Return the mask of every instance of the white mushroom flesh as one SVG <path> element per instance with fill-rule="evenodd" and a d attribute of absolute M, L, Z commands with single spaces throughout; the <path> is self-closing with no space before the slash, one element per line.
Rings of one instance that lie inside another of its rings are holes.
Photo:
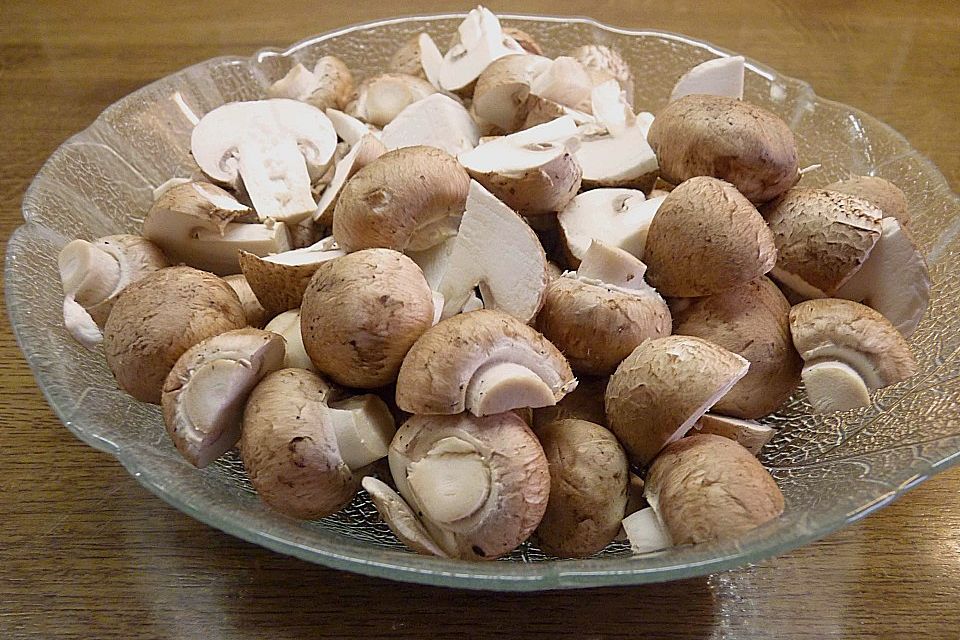
<path fill-rule="evenodd" d="M 453 435 L 438 440 L 422 458 L 408 466 L 406 480 L 414 498 L 421 507 L 430 521 L 446 524 L 450 524 L 474 514 L 483 507 L 489 496 L 491 480 L 489 466 L 473 443 Z"/>
<path fill-rule="evenodd" d="M 622 521 L 623 528 L 629 540 L 632 553 L 640 554 L 654 552 L 671 547 L 672 543 L 668 533 L 660 521 L 658 516 L 653 508 L 647 507 L 631 514 Z"/>
<path fill-rule="evenodd" d="M 609 189 L 590 190 L 576 196 L 565 209 L 558 214 L 558 221 L 563 232 L 569 252 L 576 260 L 581 260 L 594 239 L 621 249 L 641 259 L 650 223 L 666 196 L 647 199 L 641 191 L 630 189 Z"/>
<path fill-rule="evenodd" d="M 683 75 L 672 90 L 670 100 L 673 101 L 687 95 L 700 94 L 723 96 L 739 99 L 743 98 L 745 60 L 743 56 L 730 56 L 707 61 L 694 67 Z"/>
<path fill-rule="evenodd" d="M 375 395 L 367 394 L 328 404 L 341 458 L 351 470 L 359 470 L 387 456 L 389 444 L 396 430 L 394 421 L 389 409 L 382 399 Z"/>
<path fill-rule="evenodd" d="M 284 361 L 284 368 L 299 368 L 317 372 L 316 367 L 305 351 L 302 338 L 300 320 L 300 309 L 294 309 L 281 313 L 268 322 L 264 329 L 278 334 L 284 338 L 286 346 Z"/>
<path fill-rule="evenodd" d="M 816 413 L 831 413 L 870 405 L 869 388 L 857 371 L 846 363 L 834 360 L 818 360 L 805 365 L 802 370 L 801 377 L 806 389 L 808 398 Z"/>
<path fill-rule="evenodd" d="M 413 103 L 406 107 L 384 127 L 381 139 L 387 149 L 393 149 L 421 145 L 437 147 L 454 156 L 472 149 L 478 144 L 480 132 L 476 123 L 462 104 L 443 94 L 436 93 Z"/>
<path fill-rule="evenodd" d="M 442 90 L 455 91 L 463 89 L 471 84 L 492 61 L 504 56 L 514 54 L 526 54 L 525 50 L 514 40 L 504 34 L 498 18 L 490 11 L 481 6 L 471 11 L 458 28 L 459 40 L 444 56 L 437 75 L 437 80 Z"/>
<path fill-rule="evenodd" d="M 466 409 L 478 417 L 500 413 L 519 407 L 537 408 L 555 405 L 556 401 L 553 391 L 538 374 L 523 365 L 512 362 L 488 362 L 479 368 L 472 376 L 467 386 L 465 404 Z"/>

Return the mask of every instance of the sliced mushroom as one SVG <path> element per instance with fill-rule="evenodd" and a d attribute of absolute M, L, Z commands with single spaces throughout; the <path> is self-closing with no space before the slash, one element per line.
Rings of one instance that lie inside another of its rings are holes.
<path fill-rule="evenodd" d="M 453 414 L 468 411 L 479 417 L 526 407 L 534 408 L 553 405 L 576 386 L 576 381 L 564 356 L 539 333 L 514 317 L 498 311 L 480 310 L 458 315 L 443 321 L 424 332 L 405 357 L 397 378 L 396 401 L 401 410 L 416 414 Z"/>
<path fill-rule="evenodd" d="M 678 81 L 672 90 L 670 100 L 676 100 L 687 95 L 698 94 L 721 96 L 738 99 L 743 99 L 744 74 L 745 60 L 743 56 L 728 56 L 709 60 L 697 65 L 685 73 Z"/>
<path fill-rule="evenodd" d="M 852 195 L 865 200 L 880 209 L 884 218 L 893 217 L 903 227 L 907 226 L 910 221 L 909 206 L 905 195 L 901 189 L 888 180 L 874 176 L 852 176 L 852 177 L 829 184 L 824 189 Z"/>
<path fill-rule="evenodd" d="M 860 408 L 870 404 L 870 389 L 857 370 L 845 363 L 837 360 L 817 360 L 805 365 L 802 372 L 802 377 L 809 401 L 813 408 L 813 412 L 823 414 Z"/>
<path fill-rule="evenodd" d="M 718 435 L 736 441 L 754 455 L 759 455 L 760 451 L 776 434 L 776 430 L 771 427 L 752 420 L 745 420 L 706 412 L 693 427 L 700 433 Z"/>
<path fill-rule="evenodd" d="M 643 342 L 619 365 L 610 379 L 605 396 L 605 407 L 609 425 L 635 463 L 646 466 L 664 446 L 684 436 L 697 420 L 721 398 L 747 373 L 749 362 L 740 356 L 699 338 L 675 335 Z"/>
<path fill-rule="evenodd" d="M 551 122 L 560 118 L 569 117 L 578 125 L 594 124 L 597 120 L 590 114 L 535 95 L 530 95 L 522 109 L 526 115 L 521 129 L 528 129 Z"/>
<path fill-rule="evenodd" d="M 613 79 L 592 87 L 590 100 L 591 104 L 591 112 L 595 118 L 597 124 L 607 129 L 611 135 L 619 136 L 632 127 L 637 126 L 644 137 L 645 142 L 646 131 L 649 127 L 645 118 L 639 122 L 618 83 Z"/>
<path fill-rule="evenodd" d="M 751 453 L 733 440 L 710 434 L 701 434 L 684 438 L 667 446 L 652 464 L 646 479 L 645 496 L 660 517 L 673 543 L 679 545 L 736 539 L 751 530 L 780 516 L 784 509 L 784 497 L 773 478 Z"/>
<path fill-rule="evenodd" d="M 530 94 L 535 97 L 580 111 L 589 112 L 591 107 L 590 97 L 594 84 L 583 64 L 574 58 L 562 56 L 555 59 L 536 74 L 530 84 Z"/>
<path fill-rule="evenodd" d="M 370 134 L 366 134 L 355 144 L 343 159 L 337 163 L 332 180 L 324 190 L 317 204 L 317 208 L 312 219 L 318 224 L 328 229 L 332 228 L 336 202 L 343 187 L 349 179 L 364 167 L 370 164 L 389 150 L 381 140 Z"/>
<path fill-rule="evenodd" d="M 520 214 L 528 216 L 556 212 L 564 208 L 576 194 L 581 185 L 581 170 L 573 155 L 572 141 L 576 133 L 576 126 L 572 118 L 566 117 L 482 144 L 470 151 L 459 155 L 458 159 L 471 176 L 497 197 Z"/>
<path fill-rule="evenodd" d="M 154 272 L 128 286 L 117 299 L 104 327 L 103 347 L 108 365 L 121 388 L 137 400 L 158 404 L 165 379 L 181 355 L 191 347 L 207 338 L 232 330 L 246 327 L 246 317 L 238 296 L 225 281 L 215 275 L 188 267 L 168 267 Z"/>
<path fill-rule="evenodd" d="M 516 54 L 503 57 L 491 63 L 478 78 L 473 95 L 472 109 L 478 117 L 507 133 L 512 133 L 521 129 L 527 116 L 527 100 L 530 93 L 530 85 L 534 78 L 545 70 L 551 63 L 550 59 L 535 55 Z"/>
<path fill-rule="evenodd" d="M 472 149 L 477 145 L 480 135 L 479 128 L 463 105 L 446 95 L 437 93 L 417 101 L 406 107 L 383 128 L 382 140 L 387 149 L 392 149 L 422 145 L 437 147 L 454 156 Z"/>
<path fill-rule="evenodd" d="M 915 246 L 909 234 L 895 217 L 884 217 L 880 222 L 881 234 L 862 267 L 835 291 L 836 297 L 850 299 L 867 305 L 881 313 L 907 338 L 913 334 L 929 306 L 931 290 L 931 283 L 925 259 Z"/>
<path fill-rule="evenodd" d="M 316 371 L 316 368 L 308 356 L 304 347 L 301 330 L 300 308 L 285 311 L 276 316 L 267 323 L 264 329 L 281 335 L 284 339 L 286 345 L 283 368 L 296 368 Z"/>
<path fill-rule="evenodd" d="M 628 468 L 627 457 L 614 435 L 600 425 L 581 420 L 567 419 L 544 425 L 536 433 L 545 453 L 550 473 L 550 494 L 547 508 L 535 533 L 538 544 L 545 552 L 561 557 L 584 557 L 599 552 L 618 535 L 627 504 Z"/>
<path fill-rule="evenodd" d="M 370 249 L 352 253 L 332 261 L 323 262 L 314 274 L 304 294 L 301 309 L 301 328 L 304 347 L 317 369 L 339 384 L 362 388 L 380 387 L 394 381 L 406 353 L 421 334 L 433 325 L 435 312 L 433 295 L 419 268 L 407 256 L 388 249 Z"/>
<path fill-rule="evenodd" d="M 796 187 L 763 208 L 763 213 L 772 232 L 778 253 L 777 263 L 770 275 L 802 297 L 831 297 L 863 265 L 881 234 L 881 211 L 866 201 L 846 194 L 824 190 Z"/>
<path fill-rule="evenodd" d="M 455 234 L 459 219 L 464 210 L 470 179 L 466 172 L 453 157 L 439 149 L 423 146 L 415 146 L 390 151 L 362 169 L 344 185 L 335 207 L 333 233 L 339 245 L 346 251 L 377 247 L 389 248 L 399 251 L 426 249 Z"/>
<path fill-rule="evenodd" d="M 508 313 L 528 323 L 536 314 L 542 304 L 548 280 L 546 256 L 534 231 L 513 211 L 476 182 L 471 181 L 465 209 L 458 234 L 437 289 L 445 299 L 443 317 L 449 317 L 463 310 L 475 289 L 479 288 L 484 307 Z"/>
<path fill-rule="evenodd" d="M 439 70 L 443 60 L 442 54 L 430 35 L 425 32 L 421 32 L 407 41 L 391 58 L 388 64 L 388 71 L 392 73 L 405 74 L 424 78 L 435 87 L 439 88 Z"/>
<path fill-rule="evenodd" d="M 258 329 L 244 328 L 216 335 L 199 342 L 182 354 L 166 378 L 162 391 L 161 402 L 167 432 L 178 450 L 191 464 L 202 469 L 232 448 L 239 441 L 244 406 L 250 393 L 264 376 L 282 367 L 284 358 L 284 344 L 280 335 Z"/>
<path fill-rule="evenodd" d="M 325 112 L 331 122 L 338 137 L 352 147 L 358 143 L 365 135 L 372 135 L 379 138 L 380 133 L 378 128 L 366 124 L 360 120 L 339 110 L 327 108 Z"/>
<path fill-rule="evenodd" d="M 568 260 L 576 267 L 594 240 L 616 247 L 642 259 L 650 223 L 665 198 L 661 197 L 646 199 L 642 191 L 616 188 L 590 190 L 576 196 L 557 216 L 564 240 Z"/>
<path fill-rule="evenodd" d="M 353 99 L 355 92 L 354 79 L 349 69 L 343 61 L 334 56 L 324 56 L 317 61 L 312 72 L 301 64 L 297 64 L 282 78 L 268 88 L 267 93 L 268 98 L 289 98 L 305 102 L 319 109 L 343 109 Z"/>
<path fill-rule="evenodd" d="M 263 258 L 243 251 L 240 252 L 240 266 L 251 288 L 266 311 L 267 317 L 272 318 L 282 312 L 300 307 L 304 293 L 311 278 L 321 264 L 346 255 L 344 251 L 325 239 L 309 247 L 271 255 Z"/>
<path fill-rule="evenodd" d="M 548 287 L 543 307 L 537 317 L 537 328 L 566 355 L 573 369 L 579 373 L 594 375 L 609 375 L 640 344 L 646 340 L 670 335 L 671 317 L 666 302 L 643 281 L 644 264 L 628 253 L 595 241 L 584 257 L 579 270 L 554 280 Z"/>
<path fill-rule="evenodd" d="M 401 542 L 414 552 L 424 555 L 432 555 L 440 557 L 449 557 L 447 553 L 438 546 L 414 511 L 400 495 L 386 484 L 370 475 L 362 479 L 362 486 L 368 493 L 375 505 L 382 518 Z"/>
<path fill-rule="evenodd" d="M 409 516 L 415 510 L 423 529 L 415 534 L 428 534 L 431 544 L 413 545 L 414 550 L 436 552 L 432 547 L 437 547 L 448 557 L 476 560 L 491 560 L 511 551 L 527 538 L 539 524 L 547 505 L 550 491 L 550 475 L 542 447 L 521 418 L 511 412 L 479 418 L 466 414 L 446 416 L 413 416 L 399 429 L 390 446 L 389 459 L 391 472 L 400 494 L 411 508 L 402 524 L 392 521 L 397 508 L 380 512 L 405 543 L 411 537 L 400 524 L 410 527 Z"/>
<path fill-rule="evenodd" d="M 407 74 L 387 73 L 363 81 L 359 86 L 356 100 L 347 107 L 347 113 L 368 123 L 381 127 L 391 122 L 408 106 L 436 92 L 436 88 L 425 79 Z"/>
<path fill-rule="evenodd" d="M 267 376 L 251 393 L 244 412 L 240 447 L 243 463 L 253 485 L 262 500 L 274 509 L 296 518 L 313 519 L 330 515 L 345 506 L 357 491 L 362 469 L 386 455 L 388 442 L 394 431 L 394 423 L 388 407 L 378 397 L 370 395 L 330 404 L 332 392 L 330 385 L 319 375 L 302 369 L 283 369 Z"/>
<path fill-rule="evenodd" d="M 608 377 L 594 378 L 578 378 L 578 385 L 554 405 L 535 409 L 531 411 L 533 415 L 532 426 L 535 431 L 544 425 L 554 421 L 569 419 L 575 419 L 582 420 L 605 426 L 607 422 L 604 407 L 604 395 L 608 382 Z"/>
<path fill-rule="evenodd" d="M 733 185 L 712 177 L 694 177 L 680 184 L 665 198 L 650 223 L 643 251 L 643 259 L 649 268 L 647 279 L 662 295 L 676 297 L 704 296 L 720 292 L 755 279 L 771 270 L 777 260 L 777 250 L 772 233 L 757 210 Z"/>
<path fill-rule="evenodd" d="M 903 335 L 883 316 L 869 307 L 849 300 L 833 299 L 817 299 L 804 302 L 793 307 L 790 312 L 790 327 L 794 345 L 806 364 L 802 376 L 805 383 L 812 375 L 818 377 L 807 389 L 811 403 L 816 408 L 854 405 L 855 400 L 862 403 L 863 396 L 859 385 L 854 381 L 839 382 L 848 372 L 840 367 L 810 369 L 811 365 L 835 361 L 845 364 L 855 371 L 869 389 L 879 389 L 902 381 L 917 373 L 917 363 Z M 835 387 L 824 383 L 831 373 L 838 381 Z M 853 390 L 854 397 L 838 397 L 848 390 Z M 826 393 L 829 397 L 821 397 L 818 393 Z"/>
<path fill-rule="evenodd" d="M 262 328 L 267 320 L 267 314 L 247 280 L 242 274 L 233 274 L 223 278 L 231 287 L 237 295 L 241 302 L 248 325 L 254 328 Z"/>
<path fill-rule="evenodd" d="M 539 55 L 543 55 L 543 51 L 541 46 L 532 35 L 520 29 L 513 27 L 503 27 L 502 32 L 505 36 L 509 37 L 516 41 L 528 54 Z"/>
<path fill-rule="evenodd" d="M 799 385 L 802 362 L 791 341 L 788 317 L 790 310 L 790 304 L 773 282 L 763 276 L 755 280 L 707 297 L 692 299 L 673 309 L 674 333 L 699 337 L 738 354 L 751 362 L 749 371 L 712 409 L 717 413 L 741 418 L 756 419 L 772 413 L 788 398 Z"/>
<path fill-rule="evenodd" d="M 470 94 L 475 81 L 491 62 L 507 55 L 524 52 L 523 48 L 511 38 L 503 34 L 499 19 L 490 11 L 481 6 L 471 11 L 458 28 L 457 42 L 448 50 L 441 63 L 438 75 L 439 86 L 444 90 L 465 94 Z"/>
<path fill-rule="evenodd" d="M 64 323 L 69 333 L 86 348 L 91 349 L 102 342 L 102 330 L 117 298 L 128 285 L 156 271 L 169 265 L 166 257 L 157 246 L 141 236 L 122 234 L 99 238 L 92 243 L 78 239 L 66 244 L 58 255 L 58 267 L 64 293 Z"/>
<path fill-rule="evenodd" d="M 630 543 L 631 551 L 636 554 L 649 553 L 662 550 L 673 546 L 671 539 L 659 517 L 653 508 L 647 507 L 633 512 L 622 521 L 622 526 Z"/>
<path fill-rule="evenodd" d="M 194 128 L 191 139 L 191 151 L 200 168 L 214 180 L 235 185 L 241 180 L 261 221 L 268 218 L 286 222 L 297 222 L 309 216 L 316 208 L 311 191 L 311 170 L 322 172 L 333 155 L 336 145 L 336 134 L 330 121 L 321 110 L 308 104 L 288 99 L 271 99 L 257 101 L 228 103 L 206 114 Z"/>
<path fill-rule="evenodd" d="M 574 156 L 582 171 L 582 184 L 585 189 L 591 189 L 599 187 L 618 187 L 635 188 L 645 192 L 651 190 L 658 175 L 658 167 L 656 155 L 647 142 L 643 127 L 636 125 L 627 128 L 617 135 L 612 135 L 608 128 L 589 124 L 581 126 L 578 130 L 579 147 Z"/>
<path fill-rule="evenodd" d="M 632 72 L 626 62 L 616 50 L 605 45 L 595 44 L 589 44 L 578 47 L 571 51 L 570 56 L 579 61 L 592 76 L 594 85 L 600 84 L 611 78 L 616 79 L 627 98 L 628 103 L 632 105 L 634 100 L 634 81 Z"/>
<path fill-rule="evenodd" d="M 457 236 L 452 236 L 423 251 L 406 251 L 407 255 L 421 268 L 423 274 L 431 289 L 439 291 L 441 281 L 449 266 L 456 242 Z"/>

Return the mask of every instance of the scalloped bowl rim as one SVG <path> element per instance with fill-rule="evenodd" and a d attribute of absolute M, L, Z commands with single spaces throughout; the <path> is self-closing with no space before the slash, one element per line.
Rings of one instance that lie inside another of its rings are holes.
<path fill-rule="evenodd" d="M 29 363 L 39 386 L 55 414 L 74 435 L 94 449 L 113 455 L 142 486 L 175 508 L 197 520 L 239 538 L 277 552 L 330 567 L 393 580 L 452 587 L 506 591 L 529 591 L 652 583 L 700 576 L 757 562 L 794 549 L 825 536 L 883 507 L 934 475 L 960 463 L 960 451 L 924 465 L 891 490 L 841 517 L 796 532 L 782 539 L 763 535 L 764 526 L 748 537 L 748 543 L 730 543 L 710 546 L 716 553 L 698 562 L 648 568 L 610 559 L 560 560 L 532 563 L 469 563 L 397 552 L 397 562 L 377 562 L 335 542 L 328 548 L 300 545 L 294 541 L 245 526 L 241 517 L 231 517 L 230 511 L 200 508 L 163 484 L 154 483 L 149 473 L 149 460 L 145 460 L 73 421 L 65 408 L 54 403 L 33 362 Z M 286 48 L 265 47 L 250 56 L 217 56 L 175 71 L 121 98 L 103 110 L 89 127 L 65 140 L 47 159 L 24 194 L 24 214 L 39 179 L 67 145 L 90 130 L 120 104 L 173 76 L 219 62 L 262 61 L 273 56 L 288 57 L 304 48 L 352 32 L 404 23 L 463 18 L 463 12 L 413 15 L 358 23 L 303 39 Z M 914 149 L 905 137 L 888 125 L 854 107 L 817 96 L 809 83 L 780 73 L 747 57 L 747 68 L 769 79 L 787 82 L 801 90 L 807 100 L 842 108 L 892 137 L 900 145 L 909 149 L 928 179 L 941 183 L 959 208 L 960 200 L 935 164 Z M 503 13 L 499 18 L 517 21 L 579 23 L 600 30 L 628 36 L 654 36 L 681 42 L 721 56 L 739 55 L 727 49 L 680 34 L 657 30 L 638 30 L 611 26 L 583 16 L 549 16 Z M 11 303 L 8 286 L 4 290 L 12 329 L 19 348 L 25 352 L 18 313 Z M 960 225 L 954 225 L 940 244 L 944 245 L 960 231 Z M 13 279 L 12 265 L 8 251 L 4 278 Z M 10 241 L 31 226 L 43 226 L 29 221 L 14 232 Z M 931 265 L 938 256 L 931 255 Z"/>

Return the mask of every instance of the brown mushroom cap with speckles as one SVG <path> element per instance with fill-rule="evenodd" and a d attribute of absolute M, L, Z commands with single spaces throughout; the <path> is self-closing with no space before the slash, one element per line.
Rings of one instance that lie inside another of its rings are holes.
<path fill-rule="evenodd" d="M 643 252 L 643 260 L 649 267 L 645 278 L 661 295 L 677 297 L 705 296 L 720 292 L 755 279 L 774 268 L 777 258 L 773 235 L 755 207 L 729 183 L 710 177 L 694 177 L 677 186 L 663 201 L 649 225 Z"/>
<path fill-rule="evenodd" d="M 730 182 L 752 203 L 762 203 L 773 199 L 794 185 L 799 180 L 798 157 L 795 139 L 786 123 L 769 111 L 734 98 L 705 95 L 688 95 L 670 103 L 658 114 L 648 132 L 648 140 L 658 157 L 661 178 L 675 185 L 696 176 L 712 176 Z"/>
<path fill-rule="evenodd" d="M 236 293 L 224 280 L 210 273 L 189 267 L 168 267 L 155 272 L 127 287 L 118 298 L 105 325 L 103 345 L 108 365 L 121 388 L 135 398 L 144 402 L 159 404 L 164 381 L 179 357 L 192 346 L 209 337 L 247 326 L 244 309 Z"/>
<path fill-rule="evenodd" d="M 910 219 L 909 206 L 904 192 L 894 184 L 886 179 L 874 176 L 852 176 L 852 177 L 829 184 L 824 189 L 856 196 L 871 203 L 882 211 L 884 217 L 894 217 L 902 226 L 908 226 Z"/>
<path fill-rule="evenodd" d="M 363 388 L 375 388 L 394 382 L 406 353 L 423 332 L 432 326 L 434 315 L 434 302 L 432 292 L 419 267 L 406 255 L 387 249 L 367 249 L 320 264 L 304 293 L 301 309 L 301 331 L 305 350 L 319 371 L 342 385 Z"/>

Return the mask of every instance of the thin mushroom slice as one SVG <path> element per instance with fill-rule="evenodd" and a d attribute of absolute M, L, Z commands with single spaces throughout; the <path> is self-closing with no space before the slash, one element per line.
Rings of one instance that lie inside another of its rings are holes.
<path fill-rule="evenodd" d="M 554 404 L 576 386 L 576 381 L 563 355 L 538 332 L 511 316 L 498 311 L 480 310 L 455 316 L 439 323 L 426 331 L 407 353 L 397 379 L 396 400 L 399 407 L 405 411 L 417 414 L 452 414 L 468 411 L 476 415 L 526 407 L 548 406 Z"/>
<path fill-rule="evenodd" d="M 459 26 L 457 40 L 444 56 L 437 75 L 439 86 L 444 90 L 465 94 L 469 93 L 478 77 L 491 62 L 507 55 L 526 52 L 517 42 L 503 33 L 498 17 L 485 8 L 479 7 L 471 11 Z"/>
<path fill-rule="evenodd" d="M 182 354 L 165 381 L 161 401 L 167 431 L 180 453 L 193 465 L 203 468 L 233 447 L 239 439 L 244 405 L 250 393 L 263 377 L 283 366 L 284 345 L 281 337 L 270 332 L 249 328 L 227 332 L 202 341 Z"/>
<path fill-rule="evenodd" d="M 387 149 L 393 149 L 421 145 L 437 147 L 454 156 L 472 149 L 478 144 L 480 132 L 476 123 L 462 104 L 443 94 L 434 94 L 415 102 L 406 107 L 384 127 L 381 138 Z"/>
<path fill-rule="evenodd" d="M 370 496 L 382 518 L 401 542 L 412 550 L 423 555 L 432 555 L 440 557 L 449 557 L 432 539 L 429 534 L 410 506 L 403 499 L 400 495 L 383 482 L 368 475 L 362 481 L 362 486 Z"/>
<path fill-rule="evenodd" d="M 248 325 L 254 328 L 262 328 L 267 321 L 266 312 L 250 286 L 246 278 L 241 273 L 223 277 L 237 295 L 241 302 Z"/>
<path fill-rule="evenodd" d="M 745 60 L 743 56 L 729 56 L 706 61 L 693 67 L 682 76 L 672 90 L 670 100 L 676 100 L 687 95 L 700 94 L 723 96 L 738 99 L 743 99 L 744 74 Z"/>
<path fill-rule="evenodd" d="M 356 144 L 366 135 L 372 135 L 378 138 L 380 134 L 379 129 L 366 124 L 360 120 L 339 110 L 327 108 L 324 112 L 330 120 L 338 137 L 352 147 Z"/>
<path fill-rule="evenodd" d="M 761 424 L 753 420 L 745 420 L 712 413 L 705 413 L 693 427 L 700 433 L 709 433 L 728 438 L 737 442 L 755 455 L 759 455 L 760 451 L 776 434 L 776 430 L 769 426 Z"/>
<path fill-rule="evenodd" d="M 283 337 L 286 345 L 283 368 L 298 368 L 316 372 L 316 368 L 306 352 L 303 343 L 300 324 L 300 308 L 285 311 L 276 316 L 267 323 L 264 330 L 276 333 Z"/>
<path fill-rule="evenodd" d="M 658 164 L 656 155 L 647 142 L 643 126 L 635 124 L 615 134 L 605 127 L 590 124 L 581 126 L 578 130 L 580 144 L 575 154 L 575 158 L 581 167 L 583 187 L 587 189 L 602 187 L 621 187 L 636 188 L 648 193 L 652 188 L 658 175 Z"/>
<path fill-rule="evenodd" d="M 438 89 L 440 89 L 438 74 L 443 61 L 443 56 L 436 44 L 429 34 L 425 32 L 421 32 L 409 40 L 399 49 L 395 52 L 388 64 L 388 70 L 393 73 L 401 73 L 421 77 L 425 79 Z"/>
<path fill-rule="evenodd" d="M 328 229 L 333 227 L 333 218 L 336 202 L 345 183 L 362 168 L 370 164 L 389 150 L 382 141 L 371 134 L 367 134 L 362 137 L 336 165 L 332 179 L 322 193 L 312 219 L 318 224 Z"/>

